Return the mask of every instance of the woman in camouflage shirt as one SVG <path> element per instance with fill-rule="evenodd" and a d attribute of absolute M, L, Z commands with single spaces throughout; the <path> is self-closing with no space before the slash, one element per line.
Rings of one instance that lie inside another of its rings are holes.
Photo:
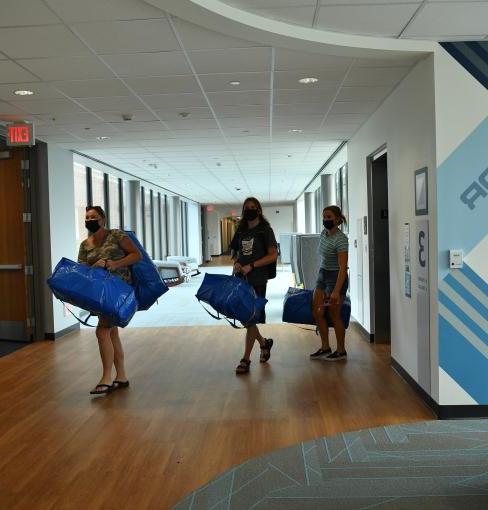
<path fill-rule="evenodd" d="M 128 236 L 120 230 L 109 230 L 105 228 L 106 216 L 102 208 L 98 206 L 88 206 L 86 210 L 85 225 L 91 234 L 88 238 L 81 243 L 77 262 L 94 267 L 101 267 L 111 272 L 130 284 L 131 280 L 131 272 L 129 266 L 138 262 L 141 258 L 140 252 Z M 129 383 L 126 375 L 124 363 L 124 354 L 117 327 L 112 326 L 106 318 L 100 317 L 96 331 L 103 368 L 103 374 L 101 380 L 90 393 L 95 394 L 101 394 L 108 393 L 114 389 L 128 387 Z M 112 383 L 112 366 L 115 366 L 116 374 L 116 379 Z"/>

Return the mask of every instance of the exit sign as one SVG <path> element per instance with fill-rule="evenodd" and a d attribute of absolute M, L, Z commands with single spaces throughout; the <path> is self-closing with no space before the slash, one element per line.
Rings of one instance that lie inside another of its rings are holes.
<path fill-rule="evenodd" d="M 7 125 L 7 146 L 30 146 L 35 145 L 34 132 L 34 128 L 33 124 L 29 123 L 13 123 Z"/>

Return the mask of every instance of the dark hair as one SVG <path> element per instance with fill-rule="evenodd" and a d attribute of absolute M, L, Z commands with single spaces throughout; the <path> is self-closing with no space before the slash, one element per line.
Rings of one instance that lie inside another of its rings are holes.
<path fill-rule="evenodd" d="M 248 229 L 248 221 L 244 217 L 244 211 L 245 205 L 249 202 L 253 202 L 260 214 L 260 224 L 264 226 L 270 226 L 269 222 L 262 214 L 262 208 L 261 204 L 257 198 L 253 197 L 249 197 L 244 200 L 242 208 L 241 217 L 237 227 L 238 232 L 244 231 Z"/>
<path fill-rule="evenodd" d="M 347 221 L 341 210 L 338 206 L 334 205 L 324 207 L 322 215 L 325 211 L 329 211 L 333 213 L 335 217 L 339 218 L 341 220 L 339 224 L 343 224 L 341 223 L 347 224 Z"/>
<path fill-rule="evenodd" d="M 89 205 L 91 206 L 87 206 L 85 211 L 87 212 L 91 210 L 93 210 L 97 212 L 103 219 L 106 219 L 106 214 L 102 207 L 98 206 L 93 206 Z"/>

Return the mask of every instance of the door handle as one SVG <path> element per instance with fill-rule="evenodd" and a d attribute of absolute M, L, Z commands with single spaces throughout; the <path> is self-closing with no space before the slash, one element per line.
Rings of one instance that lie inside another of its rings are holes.
<path fill-rule="evenodd" d="M 21 270 L 23 269 L 23 265 L 21 264 L 12 264 L 8 265 L 8 264 L 6 265 L 0 265 L 0 270 Z"/>

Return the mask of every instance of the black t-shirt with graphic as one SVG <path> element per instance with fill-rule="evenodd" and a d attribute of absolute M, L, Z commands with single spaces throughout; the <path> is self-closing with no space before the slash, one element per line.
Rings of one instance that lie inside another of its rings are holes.
<path fill-rule="evenodd" d="M 258 224 L 257 226 L 249 230 L 236 232 L 230 246 L 237 254 L 237 261 L 243 266 L 259 260 L 268 254 L 268 247 L 278 247 L 273 230 L 269 225 Z M 252 285 L 262 285 L 267 282 L 269 271 L 268 266 L 256 267 L 247 275 L 248 282 Z"/>

